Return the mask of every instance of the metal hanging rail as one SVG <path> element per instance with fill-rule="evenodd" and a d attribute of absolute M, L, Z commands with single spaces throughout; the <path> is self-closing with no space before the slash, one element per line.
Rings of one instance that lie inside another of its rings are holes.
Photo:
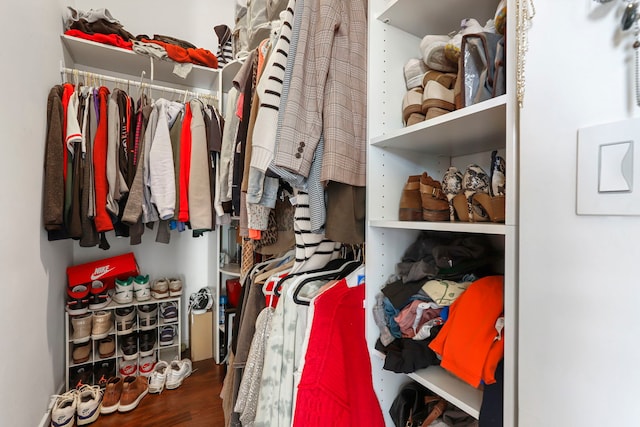
<path fill-rule="evenodd" d="M 196 92 L 192 91 L 172 88 L 154 84 L 143 82 L 145 71 L 143 71 L 140 81 L 130 80 L 81 70 L 69 68 L 62 66 L 60 69 L 62 81 L 65 81 L 65 75 L 76 77 L 82 76 L 90 80 L 95 79 L 99 81 L 106 81 L 118 84 L 124 84 L 129 86 L 133 85 L 144 89 L 146 88 L 159 91 L 181 95 L 184 97 L 185 101 L 190 96 L 196 98 L 205 98 L 217 102 L 217 96 L 212 94 Z"/>

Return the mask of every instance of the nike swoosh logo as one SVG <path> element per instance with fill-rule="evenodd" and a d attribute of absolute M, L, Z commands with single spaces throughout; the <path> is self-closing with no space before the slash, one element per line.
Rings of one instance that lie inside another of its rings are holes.
<path fill-rule="evenodd" d="M 91 280 L 96 280 L 107 274 L 115 269 L 117 267 L 113 267 L 109 268 L 109 266 L 105 266 L 107 267 L 101 267 L 97 268 L 91 276 Z"/>

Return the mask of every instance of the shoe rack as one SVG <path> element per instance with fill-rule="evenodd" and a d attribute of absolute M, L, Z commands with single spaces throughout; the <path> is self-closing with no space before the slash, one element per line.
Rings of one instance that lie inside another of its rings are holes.
<path fill-rule="evenodd" d="M 166 322 L 162 315 L 161 304 L 176 302 L 179 311 L 181 310 L 181 296 L 158 299 L 151 298 L 145 301 L 136 301 L 126 304 L 122 304 L 112 301 L 106 307 L 98 309 L 88 309 L 88 313 L 104 311 L 111 313 L 111 328 L 106 336 L 115 341 L 115 353 L 107 357 L 100 357 L 99 347 L 101 339 L 94 340 L 89 337 L 90 352 L 88 360 L 78 363 L 74 362 L 73 352 L 75 347 L 74 341 L 73 318 L 78 316 L 70 315 L 65 311 L 65 342 L 66 346 L 65 363 L 65 385 L 67 390 L 75 387 L 76 372 L 80 370 L 86 372 L 88 384 L 97 385 L 99 380 L 96 373 L 98 367 L 104 362 L 110 362 L 115 366 L 110 376 L 124 376 L 119 372 L 124 362 L 123 358 L 122 343 L 128 334 L 119 334 L 116 325 L 116 309 L 121 308 L 136 307 L 136 315 L 134 319 L 133 332 L 139 337 L 142 330 L 152 331 L 156 338 L 151 356 L 157 361 L 161 360 L 170 361 L 181 355 L 181 316 L 179 312 L 177 318 L 171 322 Z M 141 328 L 138 312 L 139 306 L 157 303 L 158 310 L 155 315 L 155 327 Z M 171 344 L 164 345 L 161 341 L 161 333 L 165 327 L 174 327 L 174 336 Z M 138 338 L 138 356 L 129 362 L 136 364 L 136 376 L 140 375 L 140 361 L 147 358 L 140 355 L 140 346 Z"/>
<path fill-rule="evenodd" d="M 504 272 L 505 354 L 504 425 L 516 426 L 516 383 L 517 303 L 518 174 L 517 107 L 515 93 L 515 1 L 507 1 L 507 40 L 514 42 L 507 44 L 507 94 L 405 127 L 402 118 L 402 100 L 406 90 L 403 67 L 410 58 L 421 58 L 420 42 L 425 35 L 445 35 L 458 30 L 463 19 L 475 18 L 483 24 L 495 14 L 499 0 L 369 0 L 368 100 L 367 245 L 367 339 L 371 355 L 373 382 L 385 415 L 402 385 L 411 379 L 418 382 L 477 419 L 482 401 L 482 391 L 472 387 L 436 365 L 405 375 L 383 370 L 383 356 L 373 348 L 380 334 L 371 312 L 376 295 L 394 270 L 404 252 L 423 230 L 445 233 L 456 232 L 487 235 L 504 257 L 497 268 Z M 403 187 L 410 175 L 419 175 L 425 171 L 439 182 L 450 166 L 456 166 L 463 174 L 468 164 L 477 163 L 488 173 L 493 149 L 506 160 L 506 218 L 504 223 L 399 221 L 398 209 Z M 394 425 L 387 414 L 386 425 Z"/>

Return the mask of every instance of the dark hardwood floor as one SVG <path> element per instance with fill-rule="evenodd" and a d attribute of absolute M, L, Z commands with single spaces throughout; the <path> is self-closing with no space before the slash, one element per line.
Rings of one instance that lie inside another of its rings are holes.
<path fill-rule="evenodd" d="M 91 424 L 92 427 L 121 427 L 125 426 L 148 427 L 166 426 L 171 427 L 224 427 L 224 417 L 222 409 L 222 401 L 219 397 L 225 372 L 224 366 L 215 364 L 212 359 L 192 363 L 195 371 L 186 379 L 180 387 L 174 390 L 165 390 L 160 394 L 147 394 L 135 410 L 127 413 L 116 413 L 100 416 L 97 421 Z"/>

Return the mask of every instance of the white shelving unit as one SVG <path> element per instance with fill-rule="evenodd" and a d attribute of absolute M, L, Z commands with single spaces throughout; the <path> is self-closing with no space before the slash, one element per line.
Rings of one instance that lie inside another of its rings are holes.
<path fill-rule="evenodd" d="M 516 407 L 517 276 L 517 159 L 514 44 L 507 45 L 507 94 L 407 127 L 402 124 L 402 99 L 406 91 L 402 66 L 411 58 L 421 58 L 419 43 L 425 35 L 447 34 L 458 30 L 462 19 L 473 17 L 481 23 L 494 16 L 499 0 L 453 0 L 446 2 L 435 0 L 370 0 L 369 5 L 368 143 L 367 221 L 367 307 L 374 307 L 375 296 L 391 274 L 407 248 L 423 230 L 438 232 L 457 232 L 488 235 L 489 239 L 505 255 L 500 269 L 504 272 L 505 351 L 504 426 L 517 426 Z M 476 163 L 488 171 L 491 150 L 497 150 L 506 159 L 507 173 L 506 219 L 505 224 L 448 222 L 407 222 L 398 220 L 399 201 L 408 176 L 426 172 L 439 181 L 450 165 L 464 171 L 469 164 Z M 482 391 L 472 387 L 436 365 L 405 375 L 383 370 L 383 360 L 373 348 L 379 336 L 372 314 L 367 312 L 367 340 L 370 346 L 374 386 L 388 425 L 394 425 L 388 416 L 388 410 L 401 385 L 411 380 L 418 382 L 477 419 L 482 401 Z M 508 40 L 514 40 L 515 3 L 508 0 Z"/>
<path fill-rule="evenodd" d="M 145 71 L 145 81 L 149 82 L 152 76 L 151 69 L 153 65 L 153 82 L 171 87 L 185 88 L 193 88 L 206 93 L 227 93 L 232 86 L 234 77 L 242 64 L 241 60 L 233 60 L 221 68 L 214 69 L 194 64 L 188 75 L 184 78 L 180 77 L 173 73 L 175 62 L 169 61 L 152 59 L 151 57 L 135 53 L 133 51 L 62 34 L 61 39 L 64 47 L 65 57 L 65 63 L 72 64 L 79 69 L 91 72 L 100 72 L 104 70 L 108 70 L 130 79 L 139 80 L 143 71 Z M 221 108 L 220 102 L 217 108 Z"/>
<path fill-rule="evenodd" d="M 214 360 L 219 364 L 224 363 L 231 343 L 231 338 L 229 323 L 232 322 L 235 315 L 235 311 L 229 313 L 225 316 L 224 323 L 220 323 L 221 318 L 220 309 L 220 295 L 226 295 L 226 279 L 240 278 L 240 263 L 241 249 L 232 242 L 231 236 L 239 225 L 239 217 L 233 217 L 230 224 L 224 224 L 217 227 L 220 236 L 218 258 L 219 263 L 223 262 L 222 257 L 226 253 L 230 262 L 223 263 L 218 270 L 218 284 L 212 310 L 214 311 L 214 322 L 218 327 L 214 329 Z"/>
<path fill-rule="evenodd" d="M 65 341 L 66 345 L 65 370 L 65 383 L 67 390 L 75 386 L 70 383 L 73 369 L 84 366 L 91 370 L 92 383 L 97 384 L 98 379 L 94 377 L 94 367 L 104 361 L 114 361 L 114 376 L 122 376 L 118 373 L 122 359 L 121 340 L 127 335 L 119 335 L 115 326 L 116 316 L 115 309 L 135 306 L 136 310 L 136 322 L 133 329 L 133 333 L 138 334 L 144 330 L 153 330 L 156 339 L 153 351 L 153 356 L 156 361 L 162 360 L 170 361 L 181 355 L 181 323 L 180 319 L 181 297 L 171 297 L 160 299 L 152 299 L 141 302 L 135 300 L 128 304 L 120 304 L 113 301 L 105 307 L 93 310 L 89 309 L 88 313 L 103 311 L 111 313 L 112 328 L 108 335 L 115 340 L 115 352 L 112 356 L 101 358 L 99 354 L 99 340 L 91 340 L 91 351 L 88 362 L 74 363 L 72 354 L 74 347 L 72 321 L 73 315 L 69 315 L 65 310 Z M 139 318 L 137 312 L 138 306 L 156 304 L 155 328 L 140 328 Z M 177 320 L 172 322 L 165 322 L 161 315 L 161 304 L 170 303 L 177 302 L 178 310 Z M 160 336 L 163 327 L 172 327 L 176 331 L 171 345 L 161 345 Z M 138 356 L 135 360 L 137 368 L 135 375 L 139 375 L 139 363 L 142 357 Z M 140 348 L 138 343 L 138 352 Z"/>

